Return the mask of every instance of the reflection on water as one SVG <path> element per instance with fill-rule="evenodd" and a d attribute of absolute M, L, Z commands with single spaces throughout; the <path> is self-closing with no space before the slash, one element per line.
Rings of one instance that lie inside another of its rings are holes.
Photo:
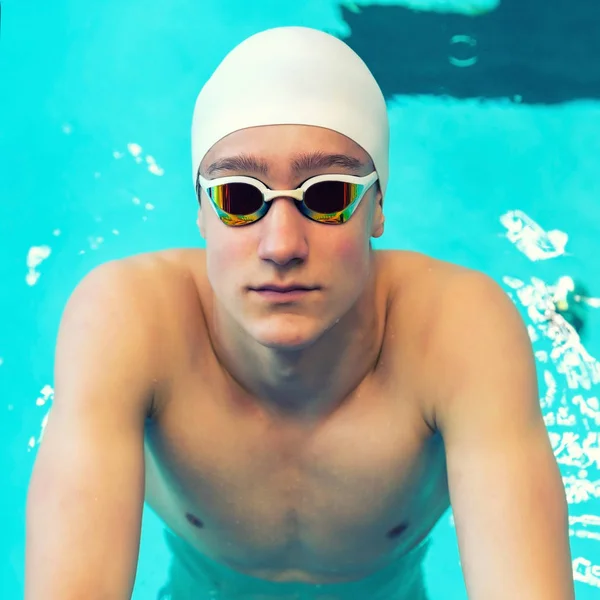
<path fill-rule="evenodd" d="M 546 0 L 502 0 L 494 6 L 487 2 L 428 0 L 366 0 L 351 3 L 351 8 L 342 6 L 342 16 L 351 34 L 344 40 L 365 60 L 380 84 L 387 99 L 396 95 L 417 94 L 447 95 L 456 98 L 509 98 L 529 104 L 551 104 L 583 99 L 600 99 L 600 61 L 589 58 L 600 56 L 600 3 L 595 0 L 552 0 L 550 6 Z M 452 41 L 457 36 L 467 36 L 476 42 L 477 55 L 483 58 L 467 64 L 451 60 L 457 50 Z M 435 9 L 414 11 L 414 7 Z"/>
<path fill-rule="evenodd" d="M 529 331 L 542 381 L 540 401 L 553 449 L 562 473 L 569 509 L 569 532 L 572 539 L 586 541 L 586 556 L 579 555 L 579 544 L 572 544 L 574 577 L 578 581 L 600 588 L 600 565 L 595 565 L 590 559 L 592 555 L 598 555 L 600 548 L 600 516 L 598 518 L 600 493 L 600 433 L 600 362 L 587 351 L 575 327 L 555 311 L 556 298 L 561 296 L 560 286 L 564 284 L 565 278 L 560 278 L 556 285 L 548 285 L 535 276 L 526 281 L 507 276 L 502 279 L 509 289 L 509 296 L 526 311 L 529 322 Z M 523 212 L 513 219 L 515 211 L 510 219 L 505 214 L 500 220 L 505 225 L 518 222 L 518 227 L 509 227 L 508 239 L 524 254 L 533 261 L 553 258 L 562 254 L 543 229 Z M 517 230 L 519 235 L 509 234 Z"/>

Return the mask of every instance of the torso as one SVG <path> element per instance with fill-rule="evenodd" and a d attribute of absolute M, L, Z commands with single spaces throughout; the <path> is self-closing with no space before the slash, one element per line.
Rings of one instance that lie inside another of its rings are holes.
<path fill-rule="evenodd" d="M 380 309 L 386 312 L 381 354 L 376 368 L 333 413 L 316 425 L 305 426 L 292 419 L 269 415 L 258 403 L 245 396 L 217 362 L 208 340 L 203 306 L 208 301 L 202 250 L 166 254 L 164 259 L 176 269 L 178 307 L 173 308 L 172 336 L 167 342 L 173 365 L 170 380 L 157 394 L 156 411 L 148 421 L 146 433 L 146 500 L 172 531 L 200 553 L 241 573 L 268 580 L 330 583 L 361 579 L 400 560 L 425 538 L 448 505 L 444 446 L 427 417 L 439 384 L 427 353 L 435 323 L 436 298 L 453 267 L 415 253 L 377 252 L 378 277 L 384 278 Z"/>

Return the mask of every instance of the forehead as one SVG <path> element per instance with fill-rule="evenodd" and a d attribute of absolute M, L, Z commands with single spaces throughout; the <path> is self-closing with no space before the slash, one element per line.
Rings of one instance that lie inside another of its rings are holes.
<path fill-rule="evenodd" d="M 293 158 L 301 154 L 323 153 L 345 155 L 355 158 L 362 163 L 367 164 L 371 163 L 371 159 L 367 152 L 355 142 L 346 136 L 330 129 L 312 126 L 300 125 L 270 125 L 243 129 L 232 133 L 222 139 L 213 146 L 202 160 L 200 167 L 204 170 L 213 162 L 222 158 L 235 155 L 248 155 L 259 156 L 267 163 L 278 164 L 282 162 L 291 162 Z"/>

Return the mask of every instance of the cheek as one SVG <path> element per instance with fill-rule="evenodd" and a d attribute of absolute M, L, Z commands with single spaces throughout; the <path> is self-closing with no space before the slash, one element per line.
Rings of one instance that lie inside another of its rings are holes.
<path fill-rule="evenodd" d="M 208 276 L 212 286 L 221 288 L 227 286 L 227 281 L 233 281 L 239 278 L 246 269 L 246 262 L 252 254 L 248 236 L 240 235 L 240 231 L 230 228 L 216 227 L 212 224 L 207 228 L 206 243 L 206 255 Z"/>
<path fill-rule="evenodd" d="M 356 235 L 332 236 L 322 248 L 328 274 L 336 283 L 336 288 L 341 296 L 352 300 L 364 284 L 368 276 L 370 265 L 370 253 L 368 239 L 365 243 L 364 236 L 357 233 Z"/>
<path fill-rule="evenodd" d="M 354 268 L 358 268 L 367 262 L 369 257 L 369 238 L 356 232 L 352 235 L 341 235 L 338 240 L 331 239 L 331 245 L 333 249 L 333 253 L 337 262 Z"/>
<path fill-rule="evenodd" d="M 345 264 L 355 264 L 360 260 L 362 245 L 357 242 L 357 240 L 343 240 L 336 246 L 336 255 L 339 260 Z"/>

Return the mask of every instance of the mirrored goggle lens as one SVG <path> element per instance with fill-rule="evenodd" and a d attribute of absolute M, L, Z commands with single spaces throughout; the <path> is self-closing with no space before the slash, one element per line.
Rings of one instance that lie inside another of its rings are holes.
<path fill-rule="evenodd" d="M 313 212 L 324 214 L 329 214 L 343 211 L 356 200 L 360 191 L 360 185 L 337 181 L 326 181 L 314 184 L 307 189 L 304 195 L 304 204 Z M 261 191 L 253 185 L 246 183 L 226 183 L 210 189 L 211 198 L 222 211 L 234 215 L 249 215 L 258 211 L 263 203 L 263 196 Z"/>
<path fill-rule="evenodd" d="M 229 183 L 210 188 L 210 194 L 211 198 L 220 209 L 227 213 L 235 215 L 249 215 L 259 210 L 263 202 L 263 197 L 262 193 L 258 188 L 246 183 Z"/>
<path fill-rule="evenodd" d="M 344 210 L 357 199 L 360 190 L 360 186 L 350 183 L 338 181 L 325 181 L 314 184 L 307 189 L 304 196 L 305 205 L 313 212 L 324 214 L 328 214 L 340 212 Z"/>

